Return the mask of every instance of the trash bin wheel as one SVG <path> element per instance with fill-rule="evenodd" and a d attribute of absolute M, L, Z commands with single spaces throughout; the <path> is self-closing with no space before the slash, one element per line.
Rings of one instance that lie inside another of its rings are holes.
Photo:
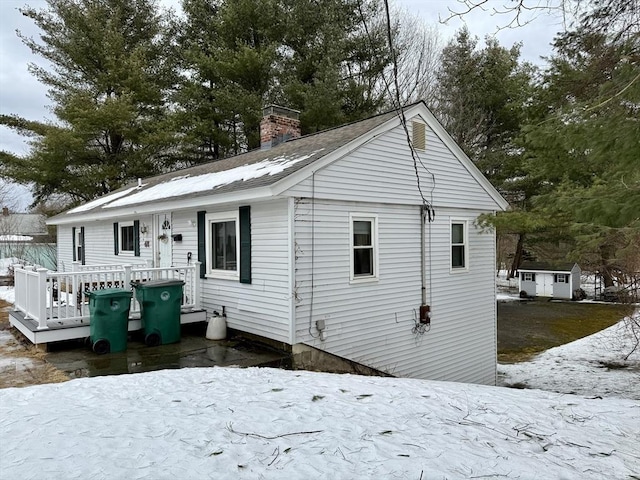
<path fill-rule="evenodd" d="M 146 335 L 145 339 L 145 343 L 147 346 L 154 347 L 160 345 L 161 341 L 161 339 L 160 334 L 156 332 L 153 332 Z"/>
<path fill-rule="evenodd" d="M 98 339 L 93 345 L 93 350 L 96 354 L 100 355 L 105 354 L 110 352 L 110 343 L 108 340 L 104 339 Z"/>

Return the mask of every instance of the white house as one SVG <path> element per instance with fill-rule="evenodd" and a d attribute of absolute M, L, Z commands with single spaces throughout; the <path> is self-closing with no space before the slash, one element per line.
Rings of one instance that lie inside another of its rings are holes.
<path fill-rule="evenodd" d="M 230 158 L 143 180 L 52 218 L 50 223 L 58 226 L 58 266 L 70 271 L 74 265 L 151 263 L 158 268 L 198 264 L 197 302 L 208 312 L 224 310 L 231 328 L 290 346 L 296 352 L 307 350 L 329 353 L 397 376 L 495 384 L 496 361 L 495 235 L 477 228 L 474 221 L 481 214 L 505 209 L 508 205 L 435 119 L 423 102 L 405 108 L 403 118 L 395 111 L 300 138 L 297 112 L 272 106 L 267 108 L 261 127 L 263 148 Z"/>
<path fill-rule="evenodd" d="M 519 291 L 528 296 L 551 297 L 558 299 L 573 299 L 575 290 L 580 289 L 581 273 L 580 267 L 574 263 L 523 262 L 519 270 Z"/>

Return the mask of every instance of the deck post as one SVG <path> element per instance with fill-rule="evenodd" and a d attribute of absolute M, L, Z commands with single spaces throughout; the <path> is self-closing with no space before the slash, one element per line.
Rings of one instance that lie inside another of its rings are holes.
<path fill-rule="evenodd" d="M 72 279 L 71 292 L 69 292 L 68 285 L 67 286 L 67 296 L 69 293 L 73 294 L 70 298 L 81 298 L 80 293 L 78 290 L 80 287 L 78 281 L 78 276 L 72 274 Z M 81 272 L 81 262 L 77 261 L 72 262 L 71 271 L 74 272 Z M 82 309 L 82 304 L 75 306 L 79 309 Z M 61 291 L 61 285 L 59 285 L 59 291 Z M 75 299 L 74 302 L 75 304 Z"/>
<path fill-rule="evenodd" d="M 193 281 L 192 283 L 194 291 L 193 293 L 194 297 L 194 309 L 201 309 L 201 287 L 200 268 L 201 262 L 195 260 L 194 264 L 195 268 L 192 272 L 193 277 Z"/>
<path fill-rule="evenodd" d="M 27 288 L 26 282 L 23 283 L 23 279 L 26 280 L 25 277 L 17 272 L 17 269 L 22 269 L 22 266 L 18 264 L 12 264 L 11 267 L 13 269 L 14 283 L 14 289 L 15 299 L 13 305 L 13 311 L 19 311 L 19 305 L 22 305 L 26 303 L 22 295 Z"/>
<path fill-rule="evenodd" d="M 122 288 L 124 288 L 129 287 L 132 280 L 133 280 L 132 275 L 132 265 L 124 265 L 123 267 L 124 271 L 124 275 Z"/>
<path fill-rule="evenodd" d="M 38 329 L 48 329 L 47 320 L 47 277 L 48 269 L 44 268 L 38 268 L 36 271 L 38 276 L 37 285 L 38 285 L 37 292 L 37 300 L 36 307 L 38 318 Z"/>

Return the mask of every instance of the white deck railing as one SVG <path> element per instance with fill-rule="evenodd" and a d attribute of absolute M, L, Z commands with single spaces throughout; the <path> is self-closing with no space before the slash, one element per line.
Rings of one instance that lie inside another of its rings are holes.
<path fill-rule="evenodd" d="M 38 329 L 48 329 L 50 321 L 58 325 L 88 324 L 90 317 L 87 299 L 84 291 L 112 288 L 132 289 L 131 282 L 165 279 L 174 279 L 184 281 L 182 309 L 200 309 L 199 261 L 190 265 L 173 267 L 150 267 L 142 265 L 116 265 L 80 266 L 74 265 L 74 272 L 52 272 L 46 269 L 35 269 L 16 266 L 14 271 L 15 289 L 14 309 L 25 314 L 25 318 L 32 319 L 38 323 Z M 140 313 L 140 307 L 133 294 L 130 309 L 130 317 Z"/>

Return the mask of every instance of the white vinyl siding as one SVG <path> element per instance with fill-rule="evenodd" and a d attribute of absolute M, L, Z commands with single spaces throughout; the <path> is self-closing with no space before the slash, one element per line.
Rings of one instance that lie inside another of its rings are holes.
<path fill-rule="evenodd" d="M 238 279 L 218 278 L 202 278 L 203 289 L 202 296 L 203 307 L 210 311 L 220 311 L 224 305 L 227 316 L 227 325 L 231 328 L 288 343 L 291 337 L 290 326 L 290 293 L 288 274 L 289 249 L 288 244 L 288 201 L 283 200 L 251 204 L 251 238 L 252 284 L 239 283 Z M 192 252 L 194 261 L 197 260 L 197 227 L 187 227 L 188 235 L 184 235 L 179 249 L 174 246 L 174 262 L 185 263 L 188 252 Z M 174 230 L 181 234 L 180 228 L 191 220 L 196 221 L 196 211 L 174 213 Z M 238 210 L 239 205 L 231 209 L 227 207 L 218 210 L 204 206 L 201 209 L 212 215 L 225 213 Z"/>
<path fill-rule="evenodd" d="M 350 251 L 349 226 L 350 213 L 356 206 L 339 202 L 319 201 L 297 200 L 295 213 L 296 275 L 296 341 L 379 369 L 397 376 L 494 384 L 496 359 L 495 327 L 495 282 L 494 278 L 495 246 L 494 235 L 472 228 L 468 231 L 470 254 L 468 276 L 450 274 L 450 211 L 441 208 L 434 223 L 428 225 L 426 237 L 432 240 L 432 257 L 426 261 L 427 303 L 431 306 L 432 318 L 431 329 L 423 335 L 412 334 L 421 301 L 420 244 L 420 210 L 418 206 L 357 204 L 358 211 L 377 211 L 378 220 L 379 282 L 364 284 L 350 283 L 349 259 Z M 320 340 L 314 327 L 317 320 L 325 320 L 325 341 Z M 311 228 L 312 207 L 316 239 L 312 249 Z M 469 226 L 480 211 L 467 213 Z M 310 285 L 314 284 L 312 309 Z M 456 211 L 456 218 L 463 216 Z"/>
<path fill-rule="evenodd" d="M 84 231 L 85 265 L 124 264 L 150 264 L 153 259 L 153 254 L 151 232 L 140 234 L 140 256 L 134 256 L 133 251 L 125 252 L 120 251 L 118 256 L 114 254 L 114 234 L 113 221 L 109 219 L 105 221 L 86 223 Z M 58 271 L 70 271 L 73 263 L 72 240 L 72 226 L 58 226 Z M 139 220 L 141 224 L 151 225 L 151 216 L 141 216 L 134 219 L 118 221 L 119 226 L 128 222 L 133 226 L 133 220 Z"/>
<path fill-rule="evenodd" d="M 407 145 L 406 135 L 402 127 L 397 127 L 364 145 L 347 156 L 318 171 L 311 177 L 291 188 L 285 193 L 298 197 L 311 197 L 320 198 L 360 202 L 403 204 L 421 204 L 422 200 L 419 194 L 413 160 Z M 501 209 L 496 203 L 432 130 L 427 127 L 426 136 L 426 149 L 419 152 L 418 168 L 422 192 L 428 200 L 432 199 L 438 207 L 493 211 Z"/>

